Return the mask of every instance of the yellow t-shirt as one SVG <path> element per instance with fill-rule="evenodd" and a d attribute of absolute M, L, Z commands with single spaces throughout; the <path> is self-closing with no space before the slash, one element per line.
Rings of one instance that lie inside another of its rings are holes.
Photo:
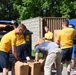
<path fill-rule="evenodd" d="M 13 31 L 11 31 L 4 35 L 1 40 L 0 45 L 0 51 L 8 52 L 10 49 L 12 45 L 16 45 L 16 34 L 14 29 Z"/>
<path fill-rule="evenodd" d="M 45 33 L 44 37 L 48 39 L 50 39 L 54 38 L 53 37 L 53 33 L 49 31 L 50 32 Z M 46 40 L 44 41 L 50 41 Z M 50 40 L 51 42 L 53 40 Z"/>
<path fill-rule="evenodd" d="M 57 40 L 60 41 L 60 45 L 61 49 L 65 48 L 69 48 L 72 47 L 73 43 L 72 38 L 73 40 L 73 37 L 76 33 L 74 29 L 72 28 L 65 28 L 63 29 L 59 32 L 57 36 Z"/>
<path fill-rule="evenodd" d="M 18 46 L 22 44 L 26 43 L 24 37 L 24 35 L 17 35 L 17 39 L 16 46 Z"/>

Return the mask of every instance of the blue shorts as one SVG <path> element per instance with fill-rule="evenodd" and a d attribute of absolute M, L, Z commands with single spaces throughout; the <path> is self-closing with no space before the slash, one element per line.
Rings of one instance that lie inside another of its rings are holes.
<path fill-rule="evenodd" d="M 29 55 L 30 50 L 29 52 L 29 46 L 26 44 L 22 44 L 18 46 L 17 45 L 17 50 L 18 56 L 20 60 L 26 60 L 26 57 L 31 55 Z"/>
<path fill-rule="evenodd" d="M 9 68 L 9 54 L 5 52 L 1 51 L 0 52 L 0 67 L 3 68 Z"/>
<path fill-rule="evenodd" d="M 26 60 L 26 57 L 29 56 L 30 56 L 30 48 L 28 44 L 22 44 L 16 47 L 17 49 L 18 59 L 19 57 L 20 61 Z M 10 50 L 9 53 L 9 59 L 10 63 L 15 60 L 15 59 L 12 53 L 12 50 Z"/>
<path fill-rule="evenodd" d="M 60 60 L 64 63 L 66 61 L 71 61 L 72 53 L 72 48 L 73 47 L 69 48 L 62 49 L 62 60 Z"/>

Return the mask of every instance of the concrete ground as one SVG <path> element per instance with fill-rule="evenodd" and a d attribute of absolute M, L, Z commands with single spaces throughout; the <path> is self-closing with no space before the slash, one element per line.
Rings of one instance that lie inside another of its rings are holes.
<path fill-rule="evenodd" d="M 67 75 L 67 71 L 66 67 L 63 67 L 62 75 Z M 71 70 L 71 75 L 76 75 L 76 72 L 72 71 Z M 56 71 L 54 70 L 53 69 L 52 75 L 56 75 Z"/>
<path fill-rule="evenodd" d="M 67 71 L 66 67 L 64 67 L 62 73 L 62 75 L 67 75 Z M 76 72 L 72 71 L 71 70 L 71 75 L 76 75 Z"/>

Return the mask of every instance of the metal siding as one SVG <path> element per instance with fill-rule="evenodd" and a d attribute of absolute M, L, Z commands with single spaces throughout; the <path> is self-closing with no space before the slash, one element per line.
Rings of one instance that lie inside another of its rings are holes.
<path fill-rule="evenodd" d="M 54 30 L 57 30 L 62 29 L 62 22 L 69 19 L 66 18 L 56 17 L 43 17 L 42 20 L 43 18 L 42 22 L 43 20 L 42 27 L 47 26 L 48 26 L 50 31 L 54 33 Z M 43 37 L 45 32 L 44 29 L 45 28 L 42 28 L 43 30 L 42 29 L 43 33 L 42 31 L 43 35 L 42 33 Z"/>

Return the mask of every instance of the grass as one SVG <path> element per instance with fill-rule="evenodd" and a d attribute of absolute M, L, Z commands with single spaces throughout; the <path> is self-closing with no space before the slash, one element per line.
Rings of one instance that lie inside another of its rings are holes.
<path fill-rule="evenodd" d="M 32 50 L 32 57 L 35 57 L 35 52 L 36 51 Z M 39 53 L 39 58 L 42 58 L 43 57 L 42 53 Z"/>

